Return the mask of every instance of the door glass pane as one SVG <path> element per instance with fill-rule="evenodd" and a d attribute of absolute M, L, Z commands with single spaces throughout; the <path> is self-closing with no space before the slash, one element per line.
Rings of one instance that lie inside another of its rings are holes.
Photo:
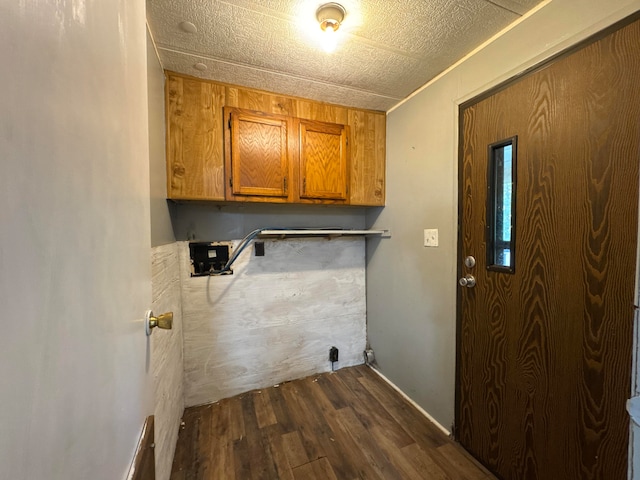
<path fill-rule="evenodd" d="M 514 216 L 515 210 L 515 174 L 516 146 L 517 136 L 489 146 L 488 198 L 487 211 L 487 265 L 490 270 L 509 272 L 515 272 L 515 220 Z"/>

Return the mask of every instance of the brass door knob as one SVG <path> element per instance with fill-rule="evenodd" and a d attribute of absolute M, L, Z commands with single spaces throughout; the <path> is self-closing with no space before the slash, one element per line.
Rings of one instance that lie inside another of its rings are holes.
<path fill-rule="evenodd" d="M 145 330 L 147 337 L 152 333 L 152 329 L 156 327 L 163 329 L 172 329 L 173 317 L 173 312 L 164 313 L 156 317 L 154 316 L 152 311 L 148 310 L 145 315 Z"/>

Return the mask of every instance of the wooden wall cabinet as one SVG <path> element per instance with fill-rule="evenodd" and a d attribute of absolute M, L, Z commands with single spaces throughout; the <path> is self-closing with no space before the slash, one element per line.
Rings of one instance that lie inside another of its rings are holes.
<path fill-rule="evenodd" d="M 166 91 L 167 133 L 167 196 L 175 200 L 194 200 L 287 203 L 319 203 L 370 206 L 383 206 L 385 201 L 385 140 L 386 118 L 384 113 L 349 108 L 202 80 L 167 71 Z"/>

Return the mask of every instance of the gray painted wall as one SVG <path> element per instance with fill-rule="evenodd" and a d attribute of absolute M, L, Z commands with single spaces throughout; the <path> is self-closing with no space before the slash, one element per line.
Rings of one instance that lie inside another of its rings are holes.
<path fill-rule="evenodd" d="M 148 96 L 149 146 L 150 198 L 151 246 L 154 247 L 174 242 L 175 240 L 171 223 L 170 210 L 174 205 L 166 201 L 166 159 L 165 136 L 165 119 L 164 72 L 159 61 L 152 39 L 147 28 L 147 74 Z"/>
<path fill-rule="evenodd" d="M 367 291 L 368 337 L 382 372 L 448 429 L 454 420 L 457 242 L 457 121 L 458 105 L 517 73 L 639 9 L 640 0 L 555 0 L 542 3 L 539 10 L 527 17 L 389 113 L 387 120 L 387 207 L 367 212 L 367 228 L 391 228 L 391 239 L 367 240 Z M 436 248 L 423 248 L 423 232 L 424 228 L 439 228 L 440 246 Z"/>
<path fill-rule="evenodd" d="M 241 238 L 253 230 L 262 227 L 268 228 L 289 227 L 309 228 L 314 227 L 328 227 L 358 229 L 365 228 L 365 208 L 332 206 L 247 204 L 243 205 L 216 205 L 183 203 L 175 205 L 175 211 L 171 213 L 176 240 L 220 241 L 227 241 Z"/>

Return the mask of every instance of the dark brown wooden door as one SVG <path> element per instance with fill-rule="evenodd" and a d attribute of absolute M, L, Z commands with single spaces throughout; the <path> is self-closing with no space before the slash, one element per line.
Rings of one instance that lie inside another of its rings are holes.
<path fill-rule="evenodd" d="M 633 298 L 638 210 L 638 166 L 640 158 L 640 24 L 636 21 L 570 54 L 561 57 L 486 98 L 461 108 L 460 231 L 460 274 L 476 277 L 476 287 L 460 287 L 458 339 L 458 377 L 456 437 L 471 453 L 504 480 L 627 479 L 628 416 L 624 404 L 630 395 L 633 319 Z M 513 272 L 487 270 L 487 218 L 489 145 L 517 136 L 512 238 L 515 242 Z M 467 255 L 473 255 L 478 263 L 472 268 L 462 264 Z"/>

